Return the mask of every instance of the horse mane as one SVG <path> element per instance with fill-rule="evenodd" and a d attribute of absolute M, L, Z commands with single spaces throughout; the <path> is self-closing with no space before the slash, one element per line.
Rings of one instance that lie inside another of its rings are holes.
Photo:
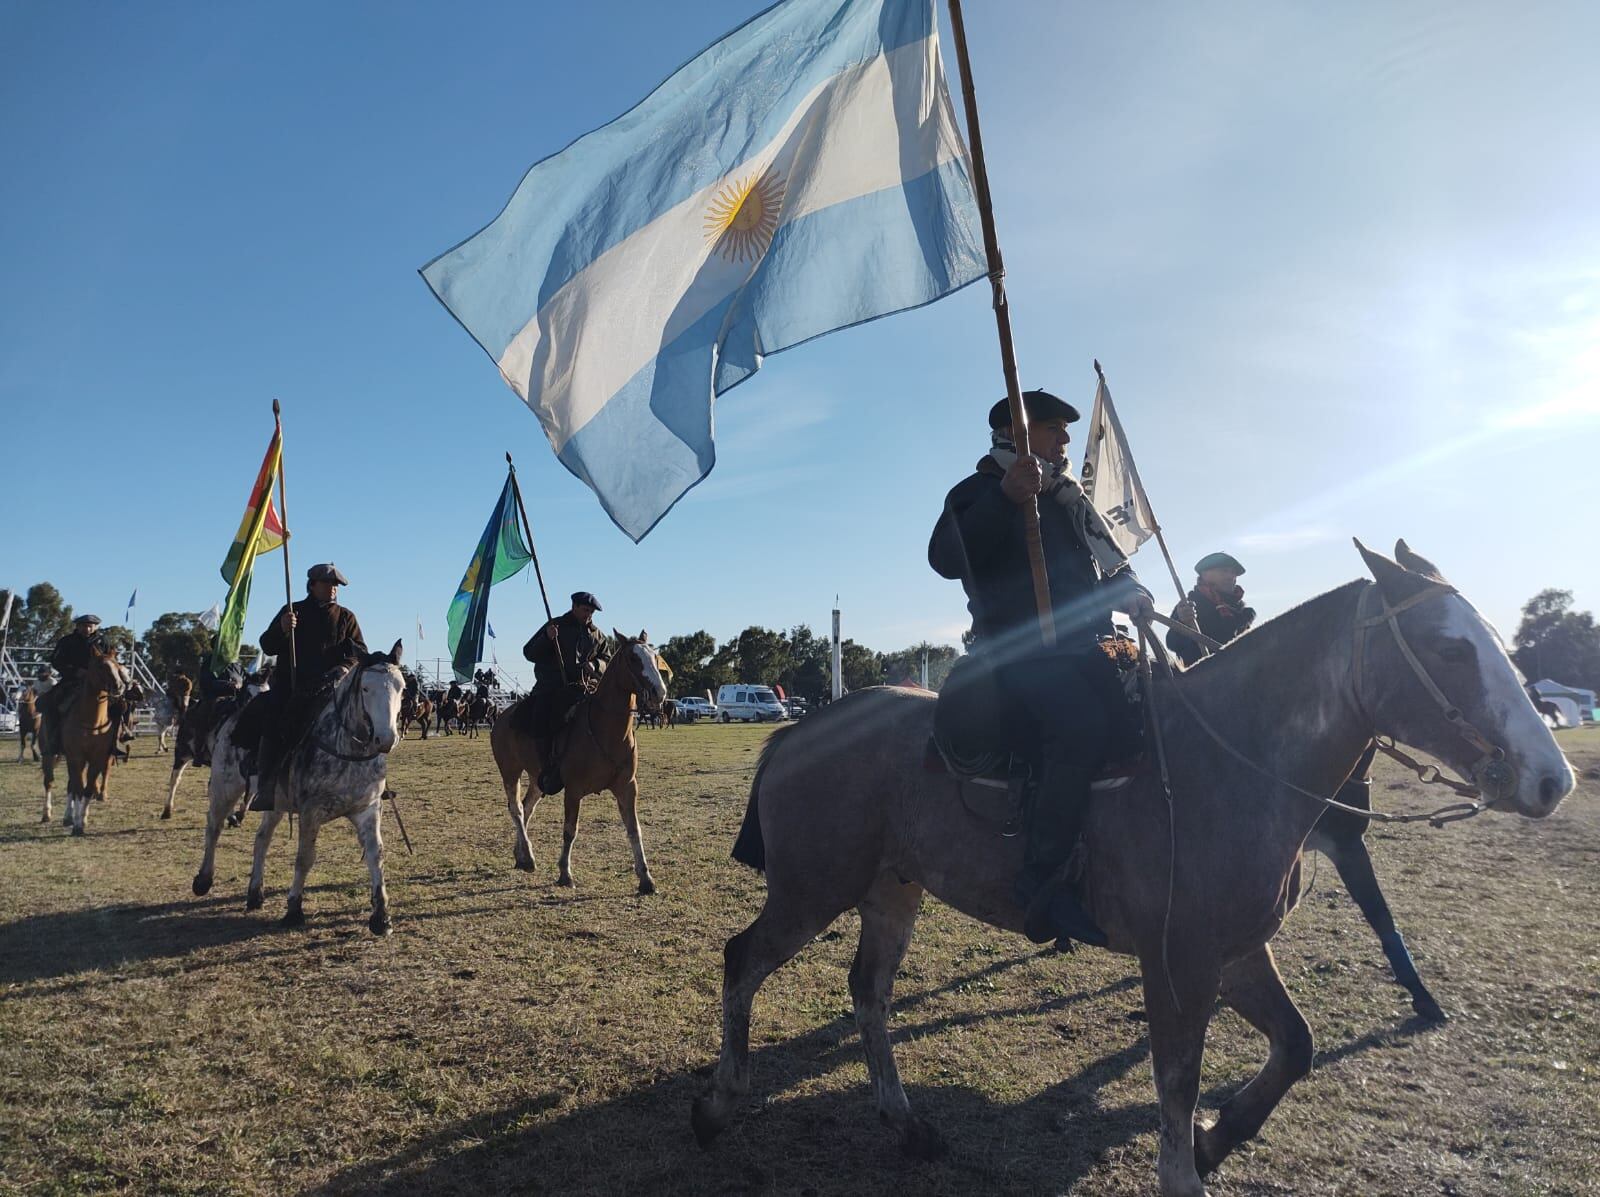
<path fill-rule="evenodd" d="M 1290 636 L 1302 633 L 1305 623 L 1312 617 L 1322 617 L 1325 607 L 1330 607 L 1369 584 L 1364 579 L 1356 579 L 1306 600 L 1238 636 L 1220 649 L 1183 670 L 1182 677 L 1208 677 L 1220 672 L 1219 663 L 1239 661 L 1242 657 L 1269 654 Z"/>

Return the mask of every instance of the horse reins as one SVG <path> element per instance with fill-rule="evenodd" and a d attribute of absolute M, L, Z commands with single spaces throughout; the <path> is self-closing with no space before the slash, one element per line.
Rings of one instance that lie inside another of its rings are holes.
<path fill-rule="evenodd" d="M 337 731 L 357 746 L 369 746 L 375 738 L 375 726 L 370 715 L 363 706 L 361 713 L 370 735 L 363 737 L 350 728 L 345 719 L 348 693 L 360 690 L 360 676 L 369 670 L 381 667 L 387 668 L 389 663 L 385 662 L 381 665 L 377 663 L 359 665 L 342 684 L 348 684 L 348 690 L 342 695 L 339 688 L 335 689 L 333 707 Z M 375 749 L 363 755 L 348 754 L 318 738 L 314 742 L 318 749 L 341 760 L 352 763 L 363 763 L 374 759 L 382 754 L 381 750 Z"/>
<path fill-rule="evenodd" d="M 1445 777 L 1437 766 L 1421 763 L 1374 731 L 1372 741 L 1380 751 L 1410 768 L 1424 784 L 1441 784 L 1470 800 L 1446 805 L 1428 813 L 1402 814 L 1358 808 L 1308 790 L 1277 775 L 1242 753 L 1215 729 L 1180 686 L 1170 660 L 1156 639 L 1141 632 L 1147 646 L 1153 646 L 1177 697 L 1207 736 L 1231 757 L 1264 778 L 1332 810 L 1370 821 L 1397 824 L 1427 822 L 1436 828 L 1483 813 L 1489 806 L 1479 799 L 1486 789 L 1497 797 L 1515 783 L 1515 771 L 1505 759 L 1505 753 L 1463 717 L 1459 709 L 1447 699 L 1409 645 L 1398 624 L 1398 614 L 1432 598 L 1457 594 L 1453 586 L 1434 584 L 1394 606 L 1383 600 L 1383 610 L 1375 616 L 1364 616 L 1368 595 L 1378 588 L 1369 581 L 1357 602 L 1351 674 L 1357 708 L 1370 723 L 1371 717 L 1360 695 L 1365 676 L 1366 631 L 1386 622 L 1404 659 L 1457 733 L 1482 754 L 1469 771 L 1484 783 L 1482 788 Z M 1156 686 L 1147 686 L 1156 733 L 1156 747 L 1164 785 L 1170 791 L 1168 767 L 1156 700 Z"/>

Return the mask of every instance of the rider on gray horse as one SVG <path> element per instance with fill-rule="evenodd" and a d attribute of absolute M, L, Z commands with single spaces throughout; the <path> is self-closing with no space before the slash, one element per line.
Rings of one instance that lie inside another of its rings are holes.
<path fill-rule="evenodd" d="M 284 760 L 306 730 L 325 690 L 341 670 L 368 655 L 363 635 L 355 614 L 337 603 L 338 586 L 350 584 L 332 563 L 314 565 L 307 573 L 308 598 L 282 608 L 259 639 L 262 651 L 277 658 L 270 686 L 253 704 L 266 706 L 257 759 L 259 790 L 251 809 L 270 810 L 275 808 L 275 791 Z M 294 648 L 292 668 L 289 648 L 292 635 Z"/>
<path fill-rule="evenodd" d="M 966 684 L 994 695 L 1001 747 L 1030 764 L 1038 783 L 1025 814 L 1027 837 L 1024 866 L 1015 886 L 1016 900 L 1027 912 L 1025 931 L 1036 942 L 1065 938 L 1103 945 L 1106 939 L 1061 874 L 1081 829 L 1092 780 L 1107 762 L 1136 755 L 1141 728 L 1131 715 L 1114 662 L 1101 648 L 1101 639 L 1113 637 L 1112 610 L 1121 610 L 1138 620 L 1151 615 L 1151 600 L 1067 466 L 1068 425 L 1081 417 L 1071 405 L 1043 390 L 1025 392 L 1029 452 L 1018 454 L 1005 399 L 990 410 L 991 448 L 968 477 L 950 491 L 928 547 L 930 564 L 943 577 L 960 580 L 968 597 L 975 638 Z M 1036 497 L 1054 615 L 1056 648 L 1043 648 L 1025 539 L 1023 508 Z M 952 677 L 956 700 L 963 681 Z"/>
<path fill-rule="evenodd" d="M 549 621 L 524 645 L 523 654 L 535 666 L 535 686 L 525 707 L 542 765 L 537 783 L 542 793 L 555 794 L 564 786 L 555 749 L 558 733 L 569 712 L 576 706 L 612 654 L 611 642 L 593 623 L 593 614 L 603 609 L 591 591 L 573 592 L 569 611 Z"/>

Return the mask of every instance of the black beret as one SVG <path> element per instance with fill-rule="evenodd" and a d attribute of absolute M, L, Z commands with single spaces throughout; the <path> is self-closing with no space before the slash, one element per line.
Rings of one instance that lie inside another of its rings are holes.
<path fill-rule="evenodd" d="M 572 593 L 571 600 L 573 606 L 585 605 L 594 608 L 597 612 L 603 610 L 599 602 L 592 592 L 580 591 Z"/>
<path fill-rule="evenodd" d="M 1068 423 L 1076 422 L 1081 418 L 1080 413 L 1069 403 L 1046 391 L 1037 389 L 1023 392 L 1024 410 L 1030 421 L 1041 420 L 1062 420 Z M 1008 399 L 1003 398 L 990 409 L 988 420 L 990 429 L 999 429 L 1009 426 L 1012 422 Z"/>
<path fill-rule="evenodd" d="M 103 622 L 98 615 L 88 614 L 82 614 L 77 616 L 74 620 L 74 625 L 89 623 L 100 624 Z"/>
<path fill-rule="evenodd" d="M 342 586 L 350 585 L 348 581 L 332 563 L 324 563 L 312 566 L 308 571 L 307 575 L 308 581 L 327 581 Z"/>

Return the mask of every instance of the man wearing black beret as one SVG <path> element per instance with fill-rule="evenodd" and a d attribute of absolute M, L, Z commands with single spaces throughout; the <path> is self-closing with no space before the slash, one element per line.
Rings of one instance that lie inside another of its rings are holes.
<path fill-rule="evenodd" d="M 1060 937 L 1104 945 L 1105 937 L 1064 879 L 1065 864 L 1081 828 L 1091 782 L 1106 762 L 1138 741 L 1114 667 L 1099 642 L 1113 635 L 1113 609 L 1141 620 L 1152 614 L 1150 598 L 1067 466 L 1068 427 L 1080 413 L 1050 392 L 1035 389 L 1022 395 L 1028 420 L 1026 451 L 1019 453 L 1006 400 L 990 410 L 991 447 L 970 476 L 950 490 L 929 544 L 929 563 L 941 576 L 963 582 L 973 622 L 972 674 L 985 673 L 997 696 L 1008 750 L 1031 764 L 1038 785 L 1026 815 L 1027 848 L 1015 895 L 1026 911 L 1025 931 L 1037 943 Z M 1057 640 L 1054 650 L 1043 646 L 1025 537 L 1024 508 L 1036 500 Z"/>
<path fill-rule="evenodd" d="M 524 657 L 535 665 L 535 685 L 526 708 L 530 732 L 535 738 L 542 767 L 537 783 L 542 794 L 557 794 L 564 786 L 554 750 L 557 734 L 569 711 L 575 706 L 613 651 L 609 640 L 593 623 L 594 614 L 603 609 L 592 591 L 573 592 L 569 611 L 549 621 L 523 646 Z"/>

